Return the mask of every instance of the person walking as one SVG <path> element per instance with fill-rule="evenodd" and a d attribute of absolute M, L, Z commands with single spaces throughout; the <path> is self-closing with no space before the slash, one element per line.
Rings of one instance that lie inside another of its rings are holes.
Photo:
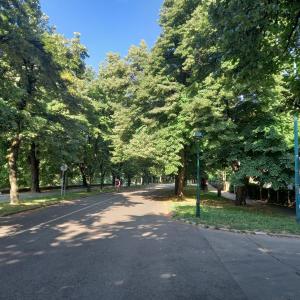
<path fill-rule="evenodd" d="M 115 181 L 115 186 L 116 192 L 119 192 L 120 190 L 121 184 L 121 180 L 117 178 Z"/>

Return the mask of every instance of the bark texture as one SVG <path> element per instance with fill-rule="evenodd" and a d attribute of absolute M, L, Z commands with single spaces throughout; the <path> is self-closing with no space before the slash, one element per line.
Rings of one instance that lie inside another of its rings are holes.
<path fill-rule="evenodd" d="M 18 191 L 17 174 L 17 160 L 18 158 L 21 141 L 20 137 L 18 134 L 11 142 L 10 148 L 8 150 L 8 155 L 7 155 L 9 171 L 10 192 L 10 204 L 15 205 L 19 204 L 19 195 Z"/>
<path fill-rule="evenodd" d="M 89 183 L 88 182 L 87 178 L 86 169 L 87 169 L 84 163 L 82 163 L 79 165 L 80 173 L 81 171 L 82 181 L 82 185 L 87 188 L 88 193 L 91 189 L 91 187 Z"/>
<path fill-rule="evenodd" d="M 36 142 L 32 142 L 30 148 L 30 152 L 29 157 L 31 173 L 31 191 L 34 192 L 40 192 L 40 188 L 39 167 L 40 162 L 38 158 L 37 151 L 37 147 L 35 143 Z"/>
<path fill-rule="evenodd" d="M 102 190 L 104 186 L 105 174 L 102 170 L 100 177 L 100 189 Z"/>
<path fill-rule="evenodd" d="M 179 168 L 177 176 L 175 178 L 175 195 L 179 197 L 183 197 L 184 193 L 185 179 L 186 167 L 185 150 L 183 149 L 180 154 L 181 160 L 181 165 Z"/>
<path fill-rule="evenodd" d="M 242 205 L 246 205 L 246 201 L 247 191 L 246 186 L 238 186 L 236 189 L 236 199 L 235 204 L 239 206 Z"/>
<path fill-rule="evenodd" d="M 88 187 L 87 177 L 85 172 L 85 168 L 86 169 L 84 164 L 82 163 L 78 165 L 80 166 L 79 167 L 82 179 L 82 184 L 84 187 Z"/>

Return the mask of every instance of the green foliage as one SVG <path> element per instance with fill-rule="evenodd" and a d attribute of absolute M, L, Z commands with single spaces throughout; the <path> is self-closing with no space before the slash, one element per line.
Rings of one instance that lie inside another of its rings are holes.
<path fill-rule="evenodd" d="M 161 71 L 182 84 L 184 97 L 179 101 L 181 109 L 180 117 L 181 123 L 185 129 L 182 133 L 184 144 L 188 145 L 191 141 L 187 133 L 194 128 L 200 129 L 205 134 L 201 144 L 203 163 L 209 171 L 226 169 L 232 167 L 234 175 L 232 179 L 238 185 L 244 184 L 251 178 L 260 184 L 271 183 L 275 189 L 287 186 L 292 180 L 292 126 L 290 113 L 286 108 L 291 98 L 295 97 L 296 84 L 294 90 L 290 89 L 291 81 L 291 69 L 287 67 L 291 59 L 284 53 L 284 49 L 297 60 L 295 48 L 298 37 L 297 24 L 299 16 L 297 3 L 252 1 L 251 3 L 238 1 L 177 1 L 165 1 L 161 21 L 164 30 L 154 50 L 154 54 L 160 56 L 158 60 Z M 274 45 L 284 39 L 287 35 L 291 38 L 287 43 L 281 43 L 277 49 Z M 275 17 L 281 21 L 275 24 Z"/>
<path fill-rule="evenodd" d="M 68 176 L 71 183 L 81 181 L 86 184 L 108 181 L 109 176 L 121 177 L 129 182 L 134 179 L 165 175 L 177 176 L 182 184 L 185 179 L 194 179 L 195 157 L 195 141 L 192 134 L 199 129 L 204 135 L 200 142 L 203 177 L 207 173 L 218 174 L 227 169 L 233 174 L 231 180 L 238 185 L 246 184 L 251 179 L 261 185 L 270 184 L 276 189 L 283 188 L 292 182 L 292 127 L 291 116 L 297 107 L 300 97 L 300 81 L 297 72 L 300 67 L 299 52 L 299 23 L 300 9 L 298 1 L 180 0 L 165 0 L 161 12 L 160 22 L 163 31 L 151 52 L 143 40 L 138 46 L 132 46 L 124 58 L 115 53 L 109 53 L 97 75 L 85 65 L 87 50 L 81 43 L 79 33 L 75 33 L 73 38 L 67 39 L 49 27 L 37 0 L 5 0 L 0 3 L 0 172 L 1 187 L 8 186 L 7 172 L 18 178 L 20 186 L 31 186 L 35 171 L 40 171 L 39 180 L 42 185 L 60 184 L 60 164 L 68 163 Z M 7 153 L 7 163 L 4 158 Z"/>
<path fill-rule="evenodd" d="M 195 205 L 190 201 L 194 202 L 195 196 L 195 189 L 189 189 L 187 193 L 188 197 L 184 203 L 175 204 L 173 215 L 175 219 L 184 219 L 188 221 L 219 228 L 235 229 L 243 231 L 258 231 L 271 233 L 296 234 L 300 234 L 300 229 L 291 212 L 278 209 L 277 207 L 263 206 L 254 206 L 240 207 L 236 206 L 229 200 L 222 198 L 218 198 L 216 194 L 210 193 L 202 193 L 201 218 L 195 218 Z"/>

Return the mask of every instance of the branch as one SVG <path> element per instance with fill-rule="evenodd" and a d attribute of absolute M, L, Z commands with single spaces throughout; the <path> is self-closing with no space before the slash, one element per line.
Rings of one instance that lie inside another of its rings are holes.
<path fill-rule="evenodd" d="M 291 43 L 291 40 L 293 36 L 294 35 L 299 23 L 300 17 L 300 9 L 296 15 L 293 27 L 288 36 L 287 43 L 286 47 L 284 51 L 285 52 L 287 51 Z"/>

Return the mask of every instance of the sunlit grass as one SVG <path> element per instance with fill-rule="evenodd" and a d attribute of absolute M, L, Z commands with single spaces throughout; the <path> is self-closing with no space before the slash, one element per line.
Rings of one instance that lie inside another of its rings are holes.
<path fill-rule="evenodd" d="M 25 211 L 57 204 L 65 200 L 74 200 L 89 196 L 95 195 L 100 193 L 104 191 L 105 192 L 112 191 L 112 188 L 107 188 L 102 191 L 100 189 L 94 190 L 90 192 L 84 191 L 67 192 L 64 198 L 62 198 L 59 192 L 51 195 L 43 196 L 41 193 L 41 196 L 34 199 L 23 200 L 19 205 L 11 205 L 7 202 L 0 202 L 0 217 L 6 216 L 12 214 Z"/>
<path fill-rule="evenodd" d="M 0 217 L 7 216 L 13 214 L 30 210 L 44 207 L 57 204 L 63 201 L 68 200 L 74 200 L 86 197 L 95 195 L 101 193 L 111 192 L 115 192 L 115 187 L 107 186 L 102 189 L 98 188 L 97 189 L 93 188 L 90 192 L 84 190 L 69 192 L 67 190 L 65 197 L 62 198 L 60 192 L 55 193 L 50 195 L 44 195 L 42 194 L 38 197 L 34 199 L 23 200 L 19 205 L 11 205 L 7 202 L 0 202 Z M 142 186 L 133 186 L 129 187 L 125 187 L 120 191 L 132 190 L 144 187 Z"/>
<path fill-rule="evenodd" d="M 194 222 L 204 224 L 211 226 L 250 231 L 261 231 L 273 233 L 285 233 L 300 234 L 300 225 L 296 223 L 294 215 L 274 207 L 266 205 L 242 206 L 235 206 L 232 201 L 222 198 L 218 198 L 216 194 L 207 192 L 201 194 L 201 215 L 200 219 L 195 217 L 195 188 L 188 188 L 186 195 L 185 201 L 174 204 L 174 218 L 185 219 Z"/>

